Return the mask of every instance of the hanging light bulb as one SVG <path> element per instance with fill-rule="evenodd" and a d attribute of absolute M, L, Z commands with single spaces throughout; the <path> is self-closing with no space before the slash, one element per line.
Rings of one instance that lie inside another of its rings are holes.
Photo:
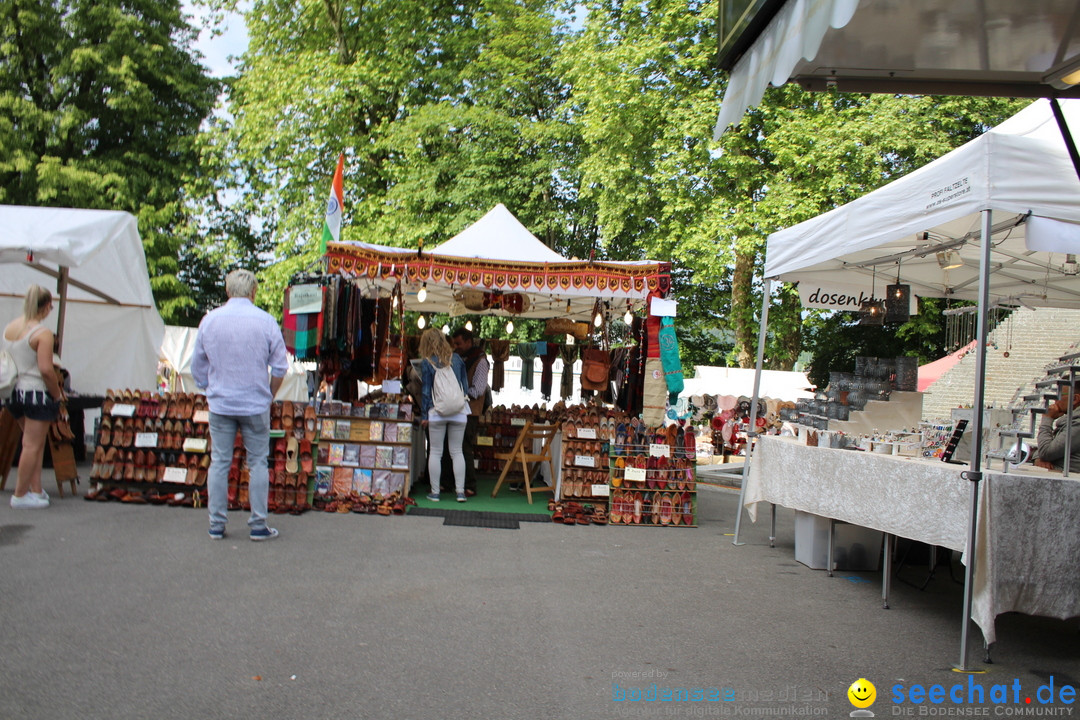
<path fill-rule="evenodd" d="M 632 324 L 633 320 L 633 314 L 631 308 L 628 306 L 627 310 L 623 318 L 624 322 L 628 325 Z"/>
<path fill-rule="evenodd" d="M 418 303 L 424 303 L 427 297 L 427 293 L 426 282 L 425 282 L 420 289 L 417 294 L 417 299 Z"/>
<path fill-rule="evenodd" d="M 450 333 L 450 327 L 446 324 L 444 324 L 443 328 L 442 326 L 442 331 L 444 335 L 449 335 Z"/>
<path fill-rule="evenodd" d="M 595 327 L 599 328 L 602 324 L 602 316 L 600 312 L 597 312 L 594 318 L 593 323 Z"/>
<path fill-rule="evenodd" d="M 398 306 L 398 296 L 394 293 L 392 300 L 392 308 L 396 309 Z"/>
<path fill-rule="evenodd" d="M 468 331 L 472 332 L 473 330 L 473 325 L 471 321 L 472 320 L 470 320 L 466 322 L 465 327 Z"/>
<path fill-rule="evenodd" d="M 425 329 L 427 322 L 425 316 L 421 314 L 418 318 L 417 325 L 419 329 Z"/>
<path fill-rule="evenodd" d="M 514 325 L 512 320 L 509 320 L 506 325 L 506 330 L 507 334 L 512 334 L 514 330 Z"/>

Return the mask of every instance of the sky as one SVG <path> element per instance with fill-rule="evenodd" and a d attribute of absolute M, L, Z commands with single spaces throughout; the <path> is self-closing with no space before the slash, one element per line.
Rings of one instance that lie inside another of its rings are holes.
<path fill-rule="evenodd" d="M 246 50 L 248 43 L 248 36 L 246 26 L 241 15 L 234 13 L 226 16 L 226 28 L 220 36 L 213 36 L 208 28 L 201 31 L 195 47 L 204 57 L 203 62 L 209 69 L 212 76 L 221 77 L 234 73 L 234 68 L 229 59 L 230 56 L 238 56 Z M 195 6 L 188 0 L 183 0 L 182 9 L 185 14 L 192 16 L 192 24 L 198 28 L 205 26 L 206 12 L 201 8 Z"/>

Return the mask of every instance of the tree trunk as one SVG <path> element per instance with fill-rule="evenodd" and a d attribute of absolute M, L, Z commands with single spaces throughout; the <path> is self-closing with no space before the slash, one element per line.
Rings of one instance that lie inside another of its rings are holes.
<path fill-rule="evenodd" d="M 754 270 L 754 252 L 736 249 L 731 294 L 731 311 L 738 365 L 743 368 L 755 367 L 757 330 L 755 320 L 755 299 L 752 290 L 752 282 Z"/>

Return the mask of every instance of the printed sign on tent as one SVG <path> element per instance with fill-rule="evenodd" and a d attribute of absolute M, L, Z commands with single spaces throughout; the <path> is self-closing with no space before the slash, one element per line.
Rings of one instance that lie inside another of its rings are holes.
<path fill-rule="evenodd" d="M 798 288 L 803 308 L 813 308 L 852 311 L 859 311 L 861 304 L 876 294 L 876 300 L 883 300 L 886 286 L 894 280 L 879 277 L 877 282 L 872 285 L 869 279 L 865 284 L 815 283 L 804 280 L 799 283 Z M 910 297 L 910 314 L 917 314 L 918 308 L 916 297 L 913 293 Z"/>

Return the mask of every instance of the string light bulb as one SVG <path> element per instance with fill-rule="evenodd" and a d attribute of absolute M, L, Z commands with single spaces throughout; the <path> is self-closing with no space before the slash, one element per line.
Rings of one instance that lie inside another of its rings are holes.
<path fill-rule="evenodd" d="M 506 325 L 506 330 L 507 334 L 512 334 L 514 330 L 514 325 L 512 320 L 509 320 Z"/>
<path fill-rule="evenodd" d="M 466 322 L 465 327 L 468 331 L 472 332 L 473 330 L 473 324 L 470 320 Z"/>
<path fill-rule="evenodd" d="M 424 329 L 427 323 L 426 319 L 424 315 L 420 315 L 417 321 L 417 325 L 419 329 Z"/>
<path fill-rule="evenodd" d="M 427 294 L 426 281 L 420 289 L 417 294 L 417 299 L 418 303 L 424 303 L 427 298 Z"/>
<path fill-rule="evenodd" d="M 595 315 L 593 322 L 594 326 L 598 328 L 601 327 L 603 321 L 601 313 L 597 312 Z"/>
<path fill-rule="evenodd" d="M 442 331 L 444 335 L 449 335 L 450 333 L 450 327 L 446 324 L 444 324 L 443 328 L 442 326 Z"/>
<path fill-rule="evenodd" d="M 627 310 L 623 318 L 624 322 L 628 325 L 632 324 L 633 320 L 633 314 L 629 306 L 628 306 Z"/>

